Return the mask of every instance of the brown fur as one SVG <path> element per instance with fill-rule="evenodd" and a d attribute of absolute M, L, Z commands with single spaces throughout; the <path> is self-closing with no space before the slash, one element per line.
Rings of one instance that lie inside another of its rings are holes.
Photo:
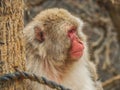
<path fill-rule="evenodd" d="M 40 76 L 43 76 L 58 83 L 62 84 L 74 90 L 98 90 L 96 89 L 95 88 L 95 84 L 91 77 L 92 77 L 92 73 L 95 73 L 96 75 L 96 70 L 95 70 L 93 65 L 92 64 L 93 67 L 90 66 L 95 72 L 93 72 L 88 69 L 89 65 L 89 57 L 87 49 L 86 40 L 86 36 L 81 32 L 83 22 L 77 18 L 73 16 L 67 11 L 63 9 L 59 9 L 55 8 L 56 9 L 49 9 L 42 12 L 35 17 L 32 22 L 27 25 L 24 30 L 24 34 L 26 39 L 26 45 L 27 59 L 26 64 L 27 62 L 27 70 Z M 84 44 L 85 48 L 83 56 L 78 60 L 73 62 L 69 56 L 69 52 L 71 45 L 71 43 L 67 35 L 67 31 L 73 26 L 77 27 L 77 34 L 80 39 Z M 36 41 L 34 29 L 35 27 L 39 27 L 45 34 L 45 41 L 41 43 L 37 40 Z M 28 85 L 29 85 L 29 89 L 27 90 L 53 90 L 48 87 L 41 85 L 38 84 L 34 82 L 29 82 Z"/>

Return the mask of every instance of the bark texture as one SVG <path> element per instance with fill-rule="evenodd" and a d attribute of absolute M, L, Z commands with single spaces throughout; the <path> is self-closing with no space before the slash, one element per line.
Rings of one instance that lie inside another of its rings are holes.
<path fill-rule="evenodd" d="M 5 44 L 1 44 L 0 47 L 0 76 L 5 74 L 14 72 L 16 67 L 17 67 L 22 70 L 25 70 L 25 55 L 24 42 L 22 36 L 22 30 L 24 26 L 23 19 L 23 10 L 24 4 L 23 0 L 0 0 L 0 42 L 2 42 Z M 1 87 L 0 90 L 25 90 L 24 86 L 22 81 L 15 81 L 17 82 L 8 83 L 11 84 L 6 87 Z"/>

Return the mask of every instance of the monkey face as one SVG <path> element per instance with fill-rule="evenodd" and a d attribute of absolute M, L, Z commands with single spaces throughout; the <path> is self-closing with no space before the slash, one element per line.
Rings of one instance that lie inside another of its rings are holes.
<path fill-rule="evenodd" d="M 25 32 L 27 39 L 28 37 L 28 42 L 30 42 L 33 46 L 33 47 L 38 49 L 39 54 L 41 57 L 50 59 L 59 61 L 63 61 L 69 58 L 75 59 L 79 59 L 82 56 L 84 47 L 82 40 L 80 38 L 82 35 L 79 30 L 82 28 L 79 28 L 82 23 L 73 16 L 68 12 L 66 10 L 60 9 L 56 9 L 54 13 L 54 10 L 47 10 L 42 12 L 37 16 L 36 16 L 31 24 L 30 26 L 29 24 L 29 29 L 30 27 L 34 28 L 32 30 L 27 32 L 27 29 Z M 31 32 L 33 33 L 30 33 Z"/>

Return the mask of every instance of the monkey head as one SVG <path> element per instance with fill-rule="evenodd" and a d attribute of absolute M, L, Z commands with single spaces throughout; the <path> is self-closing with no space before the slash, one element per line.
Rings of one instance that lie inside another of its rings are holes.
<path fill-rule="evenodd" d="M 55 9 L 50 9 L 43 11 L 35 17 L 31 23 L 23 30 L 25 31 L 23 31 L 26 38 L 27 43 L 29 43 L 31 47 L 31 48 L 28 49 L 32 49 L 36 50 L 42 60 L 46 59 L 63 62 L 66 60 L 70 60 L 75 61 L 80 59 L 84 53 L 85 45 L 85 37 L 81 30 L 82 30 L 83 24 L 82 20 L 79 19 L 70 14 L 67 10 L 54 8 Z"/>

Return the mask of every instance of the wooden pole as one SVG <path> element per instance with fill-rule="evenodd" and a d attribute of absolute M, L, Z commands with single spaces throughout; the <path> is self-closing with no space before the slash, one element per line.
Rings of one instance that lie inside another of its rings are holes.
<path fill-rule="evenodd" d="M 23 12 L 24 4 L 23 0 L 0 0 L 0 42 L 4 43 L 2 44 L 0 44 L 0 76 L 5 74 L 14 72 L 16 67 L 22 70 L 25 70 L 25 51 L 24 40 L 22 36 L 22 31 L 24 26 L 23 19 Z M 0 88 L 0 90 L 2 89 L 5 90 L 25 90 L 25 88 L 23 82 L 24 81 L 16 81 L 15 83 L 11 83 L 6 87 Z"/>

